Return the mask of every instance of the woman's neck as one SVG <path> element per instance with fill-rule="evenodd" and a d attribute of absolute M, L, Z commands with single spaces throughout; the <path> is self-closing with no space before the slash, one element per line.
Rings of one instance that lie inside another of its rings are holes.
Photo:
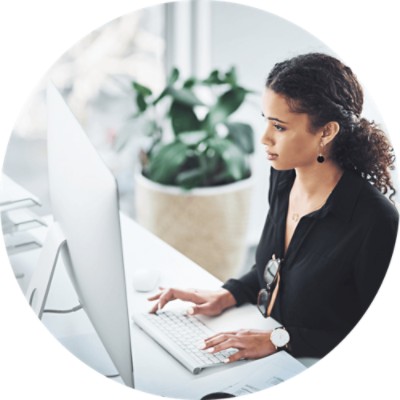
<path fill-rule="evenodd" d="M 329 195 L 332 191 L 340 179 L 344 171 L 338 166 L 332 162 L 327 161 L 323 164 L 321 164 L 316 167 L 308 168 L 296 168 L 296 178 L 292 189 L 297 195 L 302 197 L 305 199 L 310 199 L 316 197 Z"/>

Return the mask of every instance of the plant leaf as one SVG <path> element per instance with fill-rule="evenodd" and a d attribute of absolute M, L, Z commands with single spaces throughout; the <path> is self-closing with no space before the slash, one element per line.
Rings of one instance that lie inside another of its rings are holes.
<path fill-rule="evenodd" d="M 233 86 L 237 86 L 237 80 L 238 82 L 237 76 L 236 69 L 233 65 L 230 70 L 225 74 L 225 82 Z"/>
<path fill-rule="evenodd" d="M 145 97 L 139 92 L 138 91 L 136 98 L 136 103 L 138 108 L 141 114 L 142 113 L 147 110 L 147 104 L 145 100 Z"/>
<path fill-rule="evenodd" d="M 152 95 L 152 93 L 151 89 L 143 85 L 142 85 L 135 81 L 133 81 L 132 84 L 133 89 L 144 97 L 148 97 L 148 96 Z"/>
<path fill-rule="evenodd" d="M 153 105 L 155 105 L 163 98 L 168 94 L 168 89 L 169 89 L 167 86 L 153 102 Z"/>
<path fill-rule="evenodd" d="M 188 106 L 176 101 L 174 101 L 171 105 L 169 113 L 173 130 L 176 135 L 183 132 L 194 131 L 200 130 L 201 124 L 192 108 L 193 107 Z"/>
<path fill-rule="evenodd" d="M 188 79 L 184 82 L 183 87 L 185 88 L 190 89 L 197 83 L 197 79 L 193 77 L 192 77 Z"/>
<path fill-rule="evenodd" d="M 201 82 L 204 84 L 209 85 L 220 84 L 224 83 L 224 81 L 220 79 L 220 72 L 217 70 L 213 70 L 206 79 Z"/>
<path fill-rule="evenodd" d="M 204 103 L 199 99 L 197 97 L 190 89 L 186 88 L 180 89 L 176 89 L 172 87 L 168 87 L 168 94 L 170 94 L 176 102 L 182 103 L 182 104 L 190 106 L 204 105 Z"/>
<path fill-rule="evenodd" d="M 183 143 L 179 141 L 176 141 L 165 145 L 158 149 L 155 155 L 151 156 L 144 172 L 148 178 L 156 182 L 164 184 L 173 184 L 178 171 L 186 160 L 188 155 L 188 147 Z"/>
<path fill-rule="evenodd" d="M 176 178 L 176 183 L 181 187 L 187 189 L 192 189 L 192 188 L 200 186 L 201 182 L 203 181 L 204 173 L 205 171 L 201 168 L 195 168 L 197 169 L 186 170 L 179 173 Z"/>
<path fill-rule="evenodd" d="M 198 130 L 194 131 L 187 131 L 181 132 L 177 135 L 179 136 L 179 140 L 189 146 L 195 146 L 197 145 L 202 141 L 207 138 L 208 134 L 208 132 L 203 130 Z"/>
<path fill-rule="evenodd" d="M 254 132 L 252 127 L 248 124 L 236 122 L 229 123 L 224 123 L 228 129 L 228 134 L 225 138 L 236 144 L 241 150 L 247 154 L 251 154 L 254 153 Z"/>
<path fill-rule="evenodd" d="M 208 140 L 209 149 L 210 148 L 214 149 L 217 154 L 218 154 L 223 162 L 225 171 L 221 171 L 226 173 L 226 175 L 235 181 L 243 179 L 247 173 L 247 167 L 245 158 L 243 152 L 233 143 L 228 140 L 219 137 L 215 137 Z"/>
<path fill-rule="evenodd" d="M 171 71 L 170 74 L 167 79 L 168 86 L 170 86 L 174 84 L 179 78 L 180 73 L 178 69 L 179 68 L 174 67 Z"/>
<path fill-rule="evenodd" d="M 211 129 L 217 124 L 225 121 L 232 113 L 238 109 L 243 102 L 245 98 L 246 94 L 246 90 L 240 87 L 237 87 L 230 89 L 221 95 L 218 99 L 216 103 L 211 109 L 206 117 L 207 126 Z"/>

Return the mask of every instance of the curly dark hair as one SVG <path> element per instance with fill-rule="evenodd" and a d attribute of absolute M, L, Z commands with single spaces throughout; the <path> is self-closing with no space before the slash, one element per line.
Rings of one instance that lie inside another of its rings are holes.
<path fill-rule="evenodd" d="M 331 146 L 330 158 L 342 168 L 348 170 L 353 170 L 376 187 L 384 194 L 391 190 L 390 199 L 396 192 L 391 179 L 390 170 L 394 169 L 395 156 L 393 148 L 383 130 L 373 121 L 360 117 L 363 106 L 364 97 L 362 88 L 355 75 L 350 68 L 334 57 L 320 53 L 309 53 L 275 64 L 266 81 L 266 87 L 285 97 L 292 112 L 305 113 L 309 115 L 311 123 L 311 132 L 315 131 L 331 121 L 339 122 L 340 129 Z"/>

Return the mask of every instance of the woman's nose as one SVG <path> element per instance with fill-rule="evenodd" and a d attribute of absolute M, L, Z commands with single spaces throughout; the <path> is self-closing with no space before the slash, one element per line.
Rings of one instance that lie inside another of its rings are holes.
<path fill-rule="evenodd" d="M 271 130 L 267 127 L 264 132 L 264 133 L 261 138 L 261 143 L 264 145 L 271 145 L 273 142 L 272 133 L 271 135 Z"/>

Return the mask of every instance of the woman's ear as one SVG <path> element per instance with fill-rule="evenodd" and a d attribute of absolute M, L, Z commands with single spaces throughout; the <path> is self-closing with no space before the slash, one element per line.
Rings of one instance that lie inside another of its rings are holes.
<path fill-rule="evenodd" d="M 323 127 L 322 132 L 321 141 L 322 141 L 324 145 L 326 145 L 332 141 L 340 131 L 340 127 L 339 123 L 335 121 L 330 121 L 332 122 L 329 122 Z"/>

